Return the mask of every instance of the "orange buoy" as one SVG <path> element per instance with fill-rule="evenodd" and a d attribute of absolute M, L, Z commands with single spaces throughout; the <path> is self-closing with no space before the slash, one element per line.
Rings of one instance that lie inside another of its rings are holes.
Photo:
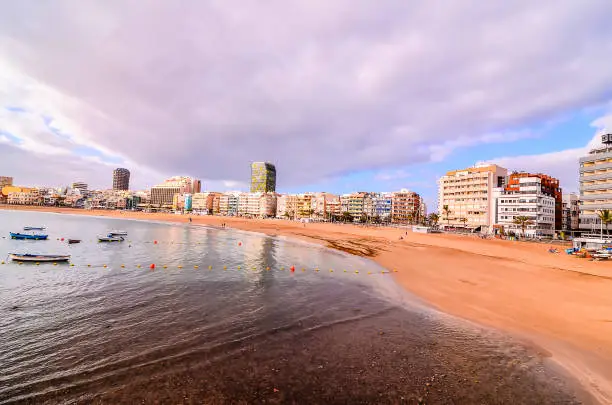
<path fill-rule="evenodd" d="M 150 269 L 155 269 L 155 264 L 151 264 L 150 267 Z"/>

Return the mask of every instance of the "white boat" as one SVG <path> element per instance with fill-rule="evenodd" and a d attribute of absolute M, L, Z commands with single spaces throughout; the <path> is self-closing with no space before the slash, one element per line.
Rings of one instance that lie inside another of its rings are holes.
<path fill-rule="evenodd" d="M 117 230 L 111 230 L 108 235 L 111 236 L 127 236 L 127 231 Z"/>
<path fill-rule="evenodd" d="M 70 255 L 48 255 L 26 254 L 10 253 L 9 255 L 10 259 L 14 261 L 27 262 L 66 262 L 70 260 Z"/>
<path fill-rule="evenodd" d="M 98 237 L 98 241 L 101 242 L 120 242 L 124 241 L 124 238 L 121 236 L 113 236 L 109 234 L 107 237 Z"/>

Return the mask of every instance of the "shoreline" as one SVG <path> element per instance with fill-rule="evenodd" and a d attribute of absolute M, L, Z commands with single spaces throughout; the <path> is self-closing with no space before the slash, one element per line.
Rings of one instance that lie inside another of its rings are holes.
<path fill-rule="evenodd" d="M 192 216 L 193 224 L 215 226 L 226 223 L 228 228 L 302 240 L 370 259 L 391 272 L 400 286 L 439 311 L 508 333 L 537 347 L 544 358 L 548 356 L 572 376 L 600 403 L 612 403 L 612 263 L 587 261 L 562 254 L 548 254 L 548 245 L 498 240 L 484 240 L 461 235 L 405 233 L 406 229 L 319 223 L 301 223 L 283 220 L 255 220 L 231 217 L 209 216 Z M 4 210 L 44 212 L 178 223 L 188 222 L 186 215 L 77 209 L 48 207 L 0 206 Z"/>

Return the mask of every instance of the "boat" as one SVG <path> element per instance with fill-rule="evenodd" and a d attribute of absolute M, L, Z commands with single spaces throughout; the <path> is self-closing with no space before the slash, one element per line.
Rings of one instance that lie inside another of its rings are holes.
<path fill-rule="evenodd" d="M 14 261 L 25 262 L 66 262 L 70 260 L 70 255 L 48 255 L 26 254 L 10 253 L 9 255 L 10 259 Z"/>
<path fill-rule="evenodd" d="M 79 243 L 82 241 L 78 239 L 68 239 L 68 244 L 74 244 Z"/>
<path fill-rule="evenodd" d="M 22 229 L 25 231 L 32 231 L 36 230 L 39 231 L 44 230 L 47 228 L 40 226 L 42 227 L 30 226 L 26 226 Z"/>
<path fill-rule="evenodd" d="M 127 236 L 127 231 L 115 230 L 111 230 L 108 235 L 111 236 Z"/>
<path fill-rule="evenodd" d="M 104 237 L 98 237 L 98 241 L 101 242 L 120 242 L 124 241 L 124 238 L 120 236 L 117 237 L 110 234 L 108 236 Z"/>
<path fill-rule="evenodd" d="M 25 240 L 46 240 L 49 236 L 45 234 L 32 234 L 16 233 L 10 232 L 10 235 L 12 239 Z"/>

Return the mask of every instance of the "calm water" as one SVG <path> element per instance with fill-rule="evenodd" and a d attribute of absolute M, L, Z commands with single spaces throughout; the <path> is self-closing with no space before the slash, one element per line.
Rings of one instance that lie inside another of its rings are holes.
<path fill-rule="evenodd" d="M 550 404 L 578 403 L 571 390 L 535 353 L 498 334 L 471 326 L 423 307 L 395 285 L 391 276 L 373 263 L 311 245 L 242 232 L 180 224 L 173 225 L 77 216 L 0 211 L 0 257 L 12 252 L 71 254 L 73 265 L 18 265 L 11 262 L 0 266 L 0 403 L 407 403 L 495 403 Z M 7 232 L 20 230 L 25 225 L 46 225 L 51 241 L 12 241 Z M 128 230 L 127 242 L 113 244 L 96 244 L 95 237 L 113 229 Z M 82 238 L 82 244 L 68 245 L 57 238 Z"/>

